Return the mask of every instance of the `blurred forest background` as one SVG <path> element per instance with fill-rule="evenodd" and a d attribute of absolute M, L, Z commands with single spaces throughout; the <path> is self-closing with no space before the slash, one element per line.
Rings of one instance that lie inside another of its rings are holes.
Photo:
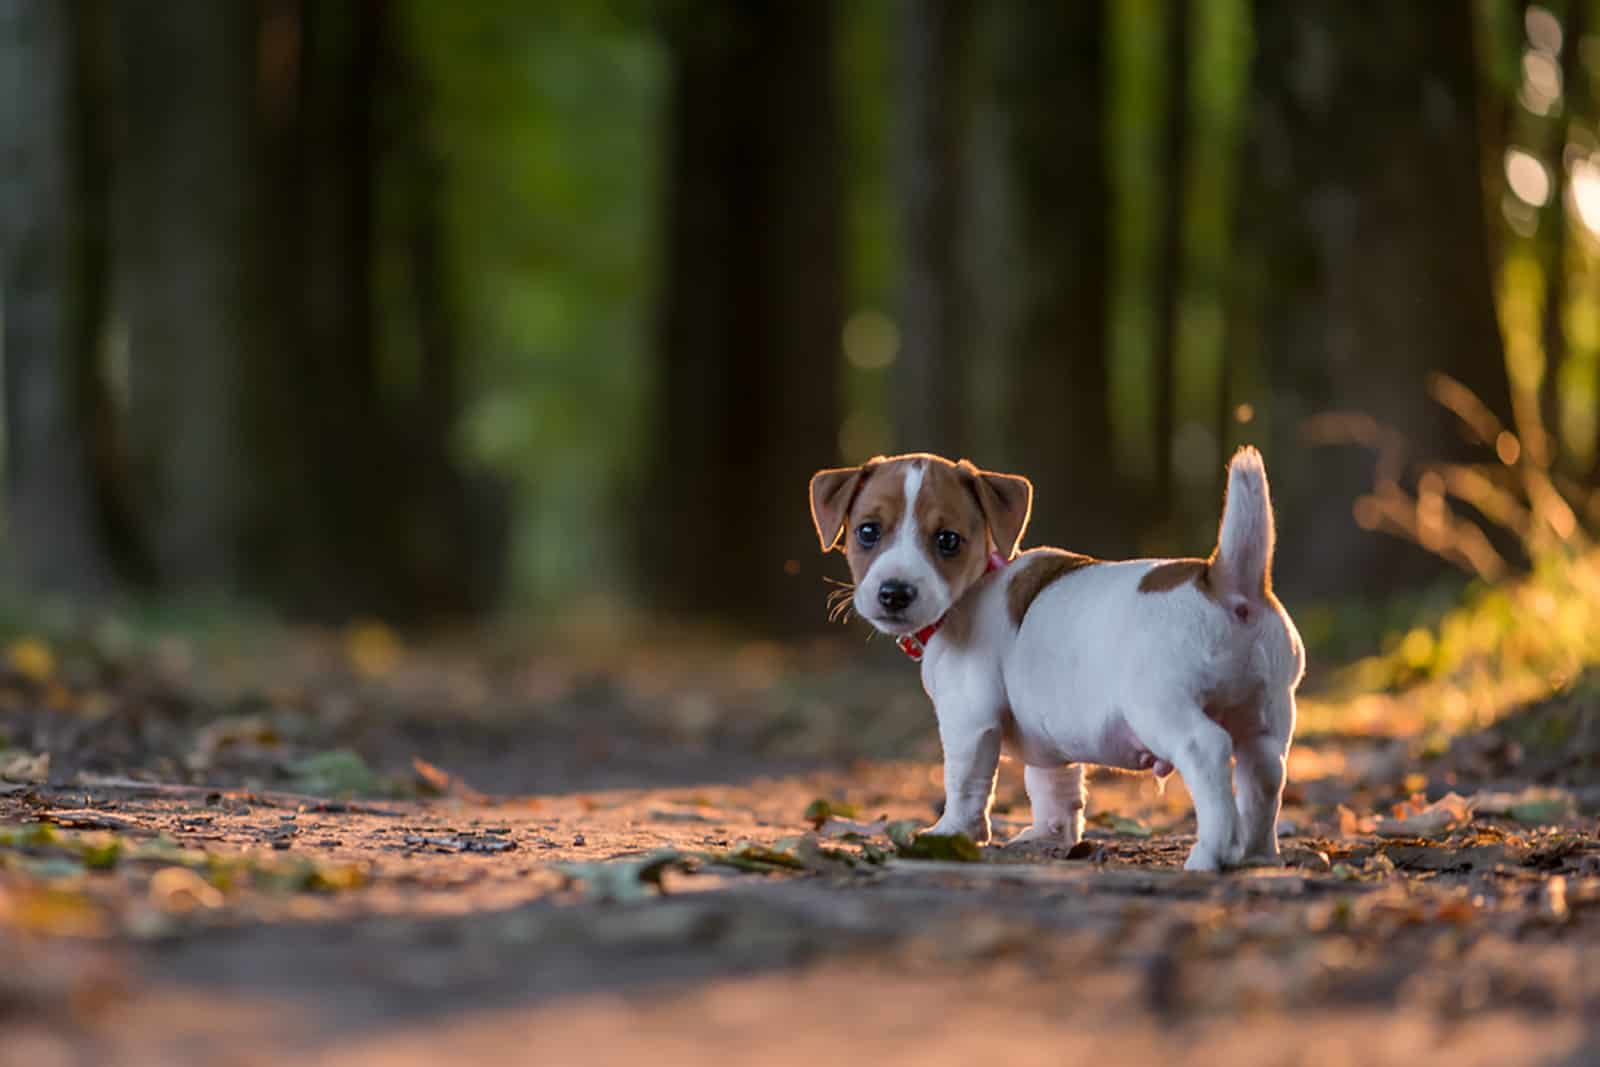
<path fill-rule="evenodd" d="M 739 634 L 807 635 L 825 626 L 823 577 L 843 568 L 816 553 L 803 491 L 813 469 L 922 448 L 1029 475 L 1038 489 L 1030 542 L 1113 556 L 1203 553 L 1212 544 L 1225 456 L 1246 440 L 1264 447 L 1280 513 L 1279 587 L 1315 648 L 1365 648 L 1474 579 L 1490 585 L 1584 553 L 1600 506 L 1600 10 L 1592 0 L 1416 2 L 1194 0 L 984 4 L 959 0 L 557 0 L 448 4 L 393 0 L 0 0 L 0 308 L 4 361 L 5 553 L 14 594 L 91 603 L 215 598 L 291 618 L 634 620 L 659 613 Z"/>

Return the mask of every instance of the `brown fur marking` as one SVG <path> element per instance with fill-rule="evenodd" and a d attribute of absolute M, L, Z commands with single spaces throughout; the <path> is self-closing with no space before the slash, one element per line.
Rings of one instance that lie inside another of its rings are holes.
<path fill-rule="evenodd" d="M 923 480 L 916 500 L 915 515 L 924 550 L 945 581 L 953 599 L 958 600 L 986 571 L 989 538 L 985 518 L 974 495 L 954 466 L 944 462 L 929 462 L 924 468 Z M 947 559 L 935 550 L 933 542 L 938 532 L 947 529 L 952 530 L 962 537 L 961 547 L 955 556 Z"/>
<path fill-rule="evenodd" d="M 1207 559 L 1178 559 L 1156 565 L 1141 578 L 1137 590 L 1142 593 L 1168 592 L 1192 581 L 1205 595 L 1210 595 L 1209 569 L 1212 564 Z"/>
<path fill-rule="evenodd" d="M 1031 604 L 1043 589 L 1060 578 L 1077 570 L 1099 562 L 1093 558 L 1055 549 L 1044 549 L 1031 552 L 1012 565 L 1016 572 L 1011 578 L 1007 591 L 1008 612 L 1014 625 L 1020 626 Z"/>
<path fill-rule="evenodd" d="M 1005 572 L 1001 571 L 980 576 L 945 615 L 940 633 L 943 640 L 955 647 L 963 648 L 971 644 L 977 613 L 977 606 L 980 600 L 979 590 L 996 576 Z"/>
<path fill-rule="evenodd" d="M 912 522 L 923 550 L 944 578 L 955 605 L 946 620 L 947 636 L 958 644 L 971 627 L 966 594 L 985 578 L 992 543 L 1008 558 L 1024 532 L 1031 510 L 1032 485 L 1023 477 L 980 470 L 964 459 L 959 464 L 932 454 L 912 453 L 893 457 L 876 457 L 861 467 L 818 471 L 811 483 L 812 515 L 823 550 L 843 549 L 854 581 L 862 580 L 879 548 L 890 543 L 903 523 Z M 913 516 L 905 515 L 905 478 L 909 468 L 920 468 L 923 473 Z M 948 528 L 961 536 L 960 550 L 947 559 L 934 548 L 935 535 Z M 854 533 L 866 521 L 876 521 L 882 529 L 882 539 L 872 548 L 863 547 Z"/>

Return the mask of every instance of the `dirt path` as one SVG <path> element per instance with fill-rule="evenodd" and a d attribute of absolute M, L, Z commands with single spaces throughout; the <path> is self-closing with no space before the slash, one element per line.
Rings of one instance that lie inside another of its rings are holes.
<path fill-rule="evenodd" d="M 987 849 L 980 864 L 897 859 L 877 817 L 932 821 L 938 771 L 923 763 L 873 763 L 726 785 L 359 804 L 352 812 L 270 793 L 44 786 L 0 797 L 0 828 L 10 835 L 1 876 L 0 1062 L 36 1064 L 352 1064 L 697 1062 L 713 1056 L 733 1062 L 1044 1063 L 1089 1056 L 1096 1062 L 1417 1063 L 1587 1062 L 1600 1046 L 1600 848 L 1593 816 L 1560 804 L 1517 818 L 1466 812 L 1424 835 L 1372 833 L 1396 793 L 1382 751 L 1328 744 L 1300 748 L 1285 823 L 1291 867 L 1207 877 L 1180 872 L 1193 824 L 1181 786 L 1159 796 L 1149 778 L 1113 777 L 1096 781 L 1089 846 L 1071 854 Z M 1000 789 L 1001 834 L 1023 826 L 1020 787 L 1008 768 Z M 662 860 L 661 889 L 632 875 L 650 854 Z M 810 821 L 804 813 L 820 797 L 848 817 Z"/>

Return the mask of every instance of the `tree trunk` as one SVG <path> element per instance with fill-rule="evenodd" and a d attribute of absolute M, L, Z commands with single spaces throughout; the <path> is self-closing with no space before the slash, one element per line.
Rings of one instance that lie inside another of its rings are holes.
<path fill-rule="evenodd" d="M 1101 2 L 1004 5 L 993 10 L 1000 21 L 996 64 L 1001 113 L 1009 115 L 1004 150 L 1011 179 L 1013 264 L 1005 377 L 1008 434 L 995 457 L 982 457 L 985 463 L 1026 473 L 1035 483 L 1035 509 L 1028 544 L 1052 543 L 1091 553 L 1124 554 L 1129 550 L 1127 500 L 1112 461 L 1108 401 L 1108 257 L 1110 197 L 1106 143 L 1106 9 Z"/>
<path fill-rule="evenodd" d="M 1168 532 L 1177 512 L 1177 487 L 1174 475 L 1174 453 L 1177 423 L 1179 321 L 1183 294 L 1186 173 L 1189 120 L 1189 29 L 1191 18 L 1189 0 L 1171 0 L 1165 15 L 1163 48 L 1167 59 L 1165 114 L 1165 130 L 1161 145 L 1162 206 L 1157 259 L 1155 357 L 1155 474 L 1153 518 Z"/>
<path fill-rule="evenodd" d="M 1239 214 L 1246 244 L 1258 257 L 1267 289 L 1259 295 L 1260 363 L 1268 375 L 1269 455 L 1281 531 L 1277 570 L 1281 585 L 1295 595 L 1312 596 L 1387 592 L 1435 574 L 1419 548 L 1357 528 L 1351 504 L 1374 484 L 1374 455 L 1357 447 L 1315 447 L 1304 435 L 1306 418 L 1332 410 L 1361 412 L 1403 435 L 1413 457 L 1444 458 L 1460 451 L 1455 423 L 1427 394 L 1426 377 L 1437 369 L 1458 378 L 1498 413 L 1509 411 L 1508 388 L 1493 296 L 1481 193 L 1471 8 L 1461 4 L 1349 4 L 1339 0 L 1307 0 L 1291 4 L 1260 1 L 1255 8 L 1256 40 L 1252 118 Z"/>
<path fill-rule="evenodd" d="M 1569 228 L 1567 206 L 1568 184 L 1567 145 L 1573 141 L 1571 130 L 1585 128 L 1589 116 L 1587 74 L 1579 51 L 1588 23 L 1587 0 L 1574 0 L 1568 5 L 1563 24 L 1563 36 L 1560 64 L 1562 72 L 1562 107 L 1560 116 L 1552 121 L 1551 151 L 1544 156 L 1551 176 L 1549 199 L 1539 218 L 1540 257 L 1545 283 L 1542 338 L 1545 360 L 1540 389 L 1539 413 L 1551 456 L 1558 455 L 1562 429 L 1562 379 L 1567 350 L 1564 316 L 1567 306 Z"/>
<path fill-rule="evenodd" d="M 402 488 L 407 595 L 420 613 L 436 618 L 478 614 L 492 607 L 504 588 L 509 512 L 505 485 L 485 473 L 464 470 L 453 448 L 462 404 L 457 276 L 448 233 L 447 196 L 450 168 L 427 137 L 433 94 L 424 74 L 396 42 L 392 92 L 393 179 L 405 189 L 400 250 L 410 267 L 411 288 L 405 295 L 418 350 L 415 383 L 407 401 L 403 447 L 409 473 Z"/>
<path fill-rule="evenodd" d="M 52 0 L 0 0 L 0 312 L 5 400 L 7 525 L 19 582 L 30 590 L 92 597 L 109 592 L 113 575 L 101 535 L 88 441 L 91 415 L 84 405 L 103 318 L 104 250 L 100 204 L 85 197 L 89 161 L 83 157 L 79 131 L 85 118 L 74 34 L 79 5 Z"/>
<path fill-rule="evenodd" d="M 236 539 L 246 471 L 240 424 L 239 362 L 253 344 L 249 228 L 252 163 L 250 147 L 254 24 L 252 5 L 204 0 L 125 0 L 115 12 L 121 75 L 118 96 L 124 107 L 124 140 L 117 159 L 116 273 L 119 305 L 129 345 L 129 441 L 140 524 L 158 578 L 167 589 L 194 591 L 236 590 L 239 577 Z"/>
<path fill-rule="evenodd" d="M 963 141 L 965 112 L 962 86 L 972 18 L 968 0 L 901 0 L 901 117 L 899 183 L 904 256 L 902 337 L 893 391 L 896 440 L 902 448 L 960 457 L 971 447 L 963 418 L 967 409 L 965 311 L 971 297 L 964 291 L 959 241 L 964 184 Z"/>
<path fill-rule="evenodd" d="M 436 211 L 437 174 L 424 174 L 413 142 L 422 102 L 399 93 L 390 7 L 381 1 L 271 0 L 263 10 L 258 129 L 266 178 L 262 201 L 263 290 L 273 311 L 270 346 L 250 367 L 247 422 L 257 477 L 246 528 L 252 588 L 291 612 L 335 618 L 366 612 L 401 619 L 459 610 L 466 582 L 444 596 L 438 574 L 448 553 L 441 530 L 461 517 L 457 511 L 420 514 L 441 502 L 438 465 L 445 457 L 422 439 L 436 432 L 435 418 L 454 416 L 453 383 L 440 377 L 428 382 L 439 390 L 417 414 L 426 424 L 406 423 L 386 400 L 375 340 L 379 314 L 373 288 L 379 252 L 377 190 L 389 156 L 406 198 L 392 254 L 415 260 L 417 292 L 410 298 L 426 373 L 447 364 L 445 294 L 432 290 L 442 267 L 414 229 L 437 223 L 412 216 L 418 210 Z M 377 113 L 382 100 L 395 101 L 389 117 Z"/>
<path fill-rule="evenodd" d="M 678 613 L 784 631 L 822 625 L 825 564 L 819 557 L 806 514 L 805 485 L 813 470 L 837 462 L 839 354 L 842 294 L 841 219 L 834 87 L 832 4 L 819 2 L 771 3 L 727 0 L 668 25 L 674 65 L 670 102 L 666 226 L 660 318 L 657 450 L 651 481 L 655 501 L 642 555 L 661 606 Z"/>

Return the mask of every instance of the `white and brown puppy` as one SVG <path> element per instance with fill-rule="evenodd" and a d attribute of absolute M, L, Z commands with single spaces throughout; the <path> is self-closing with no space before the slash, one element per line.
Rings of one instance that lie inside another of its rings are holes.
<path fill-rule="evenodd" d="M 946 806 L 932 832 L 965 832 L 980 843 L 990 840 L 989 812 L 1002 745 L 1023 761 L 1034 821 L 1017 839 L 1075 843 L 1082 837 L 1085 764 L 1180 773 L 1194 801 L 1199 834 L 1184 866 L 1201 871 L 1277 859 L 1276 825 L 1305 654 L 1298 633 L 1270 587 L 1275 528 L 1261 454 L 1247 446 L 1232 458 L 1217 547 L 1208 559 L 1101 561 L 1048 547 L 1015 554 L 1030 515 L 1032 490 L 1028 480 L 921 453 L 873 460 L 863 466 L 819 471 L 810 484 L 813 517 L 824 552 L 844 544 L 854 582 L 853 609 L 922 663 L 923 686 L 935 704 L 944 755 Z"/>

